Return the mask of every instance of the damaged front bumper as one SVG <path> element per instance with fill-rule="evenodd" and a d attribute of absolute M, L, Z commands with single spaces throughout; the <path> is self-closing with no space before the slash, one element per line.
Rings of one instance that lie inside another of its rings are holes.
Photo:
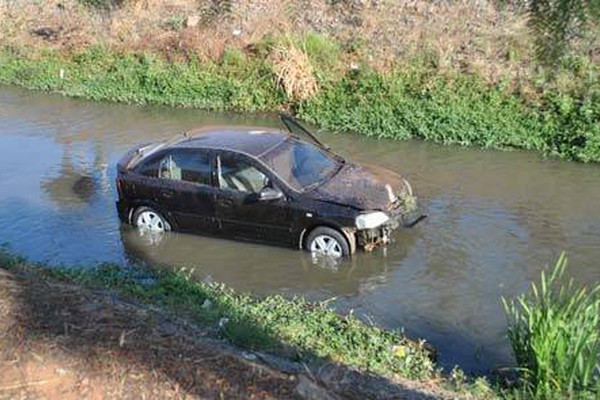
<path fill-rule="evenodd" d="M 406 212 L 397 212 L 391 215 L 389 220 L 384 224 L 375 228 L 358 230 L 356 232 L 357 246 L 369 252 L 376 248 L 387 244 L 391 242 L 392 235 L 393 231 L 401 227 L 406 228 L 412 228 L 428 216 L 424 214 L 416 207 L 412 211 Z"/>

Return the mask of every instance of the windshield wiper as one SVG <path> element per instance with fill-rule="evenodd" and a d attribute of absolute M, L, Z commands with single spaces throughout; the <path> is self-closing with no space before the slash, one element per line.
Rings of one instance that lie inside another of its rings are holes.
<path fill-rule="evenodd" d="M 340 172 L 343 168 L 345 164 L 345 161 L 342 157 L 341 161 L 332 172 L 326 175 L 321 179 L 309 185 L 304 188 L 303 189 L 304 192 L 315 189 L 316 188 L 323 185 L 325 183 L 330 180 Z"/>

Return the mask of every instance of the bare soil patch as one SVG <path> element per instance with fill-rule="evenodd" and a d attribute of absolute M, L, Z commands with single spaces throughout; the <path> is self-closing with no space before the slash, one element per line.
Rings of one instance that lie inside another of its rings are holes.
<path fill-rule="evenodd" d="M 66 51 L 79 49 L 91 45 L 105 45 L 115 49 L 158 52 L 169 57 L 200 57 L 214 60 L 221 57 L 226 49 L 247 49 L 266 37 L 300 36 L 315 32 L 342 44 L 345 56 L 339 63 L 347 66 L 358 61 L 367 63 L 379 70 L 386 70 L 399 61 L 431 56 L 441 69 L 454 68 L 478 73 L 492 81 L 509 76 L 515 78 L 527 73 L 534 49 L 532 36 L 528 30 L 526 13 L 509 2 L 503 9 L 494 1 L 439 1 L 287 0 L 278 1 L 260 0 L 245 1 L 231 0 L 136 0 L 114 1 L 50 0 L 41 2 L 33 0 L 0 0 L 0 18 L 4 21 L 0 29 L 0 39 L 6 44 L 61 48 Z M 108 8 L 88 6 L 94 3 L 116 5 Z"/>
<path fill-rule="evenodd" d="M 210 336 L 207 330 L 158 307 L 134 303 L 105 290 L 96 290 L 51 278 L 26 265 L 6 268 L 0 264 L 0 399 L 139 399 L 162 398 L 169 399 L 214 398 L 267 399 L 275 398 L 296 399 L 416 399 L 420 400 L 470 398 L 467 394 L 458 394 L 444 389 L 436 382 L 419 382 L 397 377 L 393 381 L 330 362 L 321 362 L 309 365 L 268 354 L 247 351 Z"/>
<path fill-rule="evenodd" d="M 0 399 L 27 398 L 61 398 L 65 400 L 87 398 L 249 398 L 258 399 L 281 398 L 299 398 L 296 393 L 297 377 L 245 360 L 212 340 L 204 338 L 202 330 L 192 325 L 172 319 L 154 310 L 120 300 L 109 293 L 88 291 L 73 285 L 46 281 L 30 274 L 17 276 L 0 268 Z"/>

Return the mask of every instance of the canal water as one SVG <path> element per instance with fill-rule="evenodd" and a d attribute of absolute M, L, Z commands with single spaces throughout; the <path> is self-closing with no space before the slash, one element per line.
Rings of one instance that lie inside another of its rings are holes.
<path fill-rule="evenodd" d="M 523 293 L 546 265 L 553 263 L 563 249 L 569 254 L 571 275 L 581 283 L 597 283 L 600 277 L 600 167 L 546 159 L 528 152 L 503 152 L 440 146 L 421 142 L 378 141 L 351 134 L 339 135 L 320 133 L 320 138 L 346 157 L 358 162 L 376 164 L 407 175 L 430 217 L 415 228 L 398 232 L 392 245 L 371 254 L 362 254 L 338 265 L 315 264 L 307 253 L 295 250 L 173 233 L 156 242 L 119 223 L 115 208 L 115 163 L 125 151 L 140 143 L 156 140 L 205 124 L 227 124 L 277 126 L 274 116 L 241 115 L 159 107 L 139 107 L 89 102 L 0 86 L 0 242 L 33 260 L 58 265 L 94 265 L 99 262 L 142 263 L 154 268 L 193 268 L 196 279 L 223 282 L 239 290 L 259 294 L 303 295 L 314 300 L 329 300 L 331 305 L 386 328 L 403 329 L 409 336 L 425 338 L 439 350 L 440 361 L 447 369 L 457 364 L 469 372 L 484 372 L 514 364 L 505 335 L 506 321 L 499 298 Z"/>

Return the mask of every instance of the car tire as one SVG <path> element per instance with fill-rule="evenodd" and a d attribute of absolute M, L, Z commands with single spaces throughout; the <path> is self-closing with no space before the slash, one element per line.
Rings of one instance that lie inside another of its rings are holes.
<path fill-rule="evenodd" d="M 342 233 L 332 228 L 326 227 L 318 227 L 311 231 L 306 240 L 305 249 L 314 254 L 322 255 L 337 258 L 347 257 L 350 256 L 350 247 L 347 240 Z"/>
<path fill-rule="evenodd" d="M 133 215 L 132 220 L 132 224 L 137 228 L 142 231 L 157 232 L 155 233 L 170 231 L 171 227 L 167 220 L 157 211 L 150 207 L 143 206 L 136 209 Z"/>

